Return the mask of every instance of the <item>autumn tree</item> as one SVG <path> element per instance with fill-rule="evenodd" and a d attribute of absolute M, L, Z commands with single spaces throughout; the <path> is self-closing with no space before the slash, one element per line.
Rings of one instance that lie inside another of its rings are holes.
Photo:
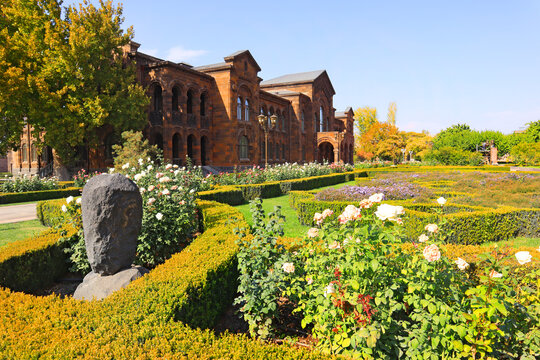
<path fill-rule="evenodd" d="M 397 124 L 396 123 L 396 118 L 397 106 L 395 102 L 392 102 L 389 104 L 387 118 L 387 122 L 393 125 Z"/>
<path fill-rule="evenodd" d="M 0 53 L 28 46 L 32 50 L 21 50 L 21 55 L 14 55 L 0 65 L 0 70 L 7 68 L 13 70 L 0 74 L 2 91 L 12 83 L 20 84 L 20 98 L 27 95 L 30 100 L 3 102 L 0 106 L 1 113 L 10 124 L 1 129 L 5 138 L 9 138 L 12 144 L 20 135 L 22 118 L 26 117 L 28 124 L 34 128 L 34 138 L 54 148 L 63 160 L 68 164 L 76 158 L 75 149 L 79 147 L 94 148 L 100 144 L 99 130 L 108 129 L 118 134 L 127 129 L 142 129 L 146 122 L 144 110 L 149 101 L 143 88 L 136 82 L 134 65 L 126 61 L 121 47 L 127 45 L 133 36 L 132 27 L 124 32 L 121 27 L 123 20 L 121 6 L 113 6 L 112 2 L 100 0 L 98 8 L 86 0 L 81 4 L 62 9 L 60 1 L 48 0 L 33 2 L 21 0 L 10 0 L 1 7 L 2 20 L 8 24 L 8 30 L 1 33 L 7 40 L 7 45 L 0 44 Z M 26 22 L 36 23 L 29 27 Z M 44 132 L 42 138 L 37 135 Z"/>
<path fill-rule="evenodd" d="M 432 143 L 432 139 L 433 139 L 427 131 L 420 132 L 422 133 L 414 132 L 404 132 L 403 137 L 406 143 L 405 148 L 408 154 L 411 150 L 413 154 L 412 157 L 416 159 L 421 159 L 431 148 Z"/>
<path fill-rule="evenodd" d="M 377 115 L 377 110 L 374 108 L 366 107 L 357 108 L 354 112 L 354 122 L 356 130 L 358 136 L 360 136 L 366 131 L 374 124 L 378 122 Z"/>

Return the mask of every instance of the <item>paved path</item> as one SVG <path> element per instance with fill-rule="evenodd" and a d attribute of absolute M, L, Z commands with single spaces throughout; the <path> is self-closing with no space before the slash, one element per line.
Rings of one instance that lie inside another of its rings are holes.
<path fill-rule="evenodd" d="M 0 207 L 0 224 L 18 222 L 30 220 L 37 219 L 36 212 L 36 203 L 31 203 L 29 204 L 16 205 L 8 206 L 4 206 Z"/>

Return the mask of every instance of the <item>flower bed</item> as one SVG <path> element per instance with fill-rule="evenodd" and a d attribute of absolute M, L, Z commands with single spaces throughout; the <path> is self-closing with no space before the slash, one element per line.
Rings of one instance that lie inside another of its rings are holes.
<path fill-rule="evenodd" d="M 0 289 L 0 348 L 4 357 L 11 359 L 36 358 L 72 359 L 77 358 L 97 359 L 174 358 L 286 359 L 329 359 L 315 352 L 306 352 L 289 347 L 266 344 L 240 336 L 226 334 L 219 337 L 208 331 L 197 329 L 211 326 L 224 308 L 230 304 L 236 291 L 236 257 L 237 249 L 233 228 L 247 226 L 239 212 L 227 205 L 203 201 L 199 203 L 204 219 L 205 231 L 186 248 L 146 275 L 104 300 L 90 303 L 77 301 L 69 298 L 61 299 L 55 296 L 37 297 L 16 292 L 4 288 Z M 42 247 L 37 245 L 33 251 L 37 251 Z M 0 256 L 6 251 L 3 247 L 0 251 Z"/>
<path fill-rule="evenodd" d="M 305 237 L 288 251 L 275 243 L 279 231 L 279 212 L 267 223 L 261 221 L 260 206 L 254 210 L 254 241 L 244 241 L 241 234 L 239 264 L 242 271 L 238 301 L 254 336 L 269 337 L 279 330 L 274 326 L 281 315 L 278 302 L 287 302 L 301 318 L 301 326 L 317 339 L 317 347 L 330 354 L 344 354 L 355 358 L 374 359 L 415 358 L 511 358 L 532 359 L 540 357 L 540 299 L 537 287 L 540 280 L 540 248 L 513 252 L 496 250 L 482 258 L 475 264 L 469 264 L 466 257 L 448 245 L 441 245 L 445 235 L 443 227 L 432 222 L 423 228 L 421 236 L 408 243 L 402 236 L 402 231 L 407 222 L 407 210 L 400 206 L 380 204 L 381 195 L 361 201 L 358 208 L 350 203 L 338 217 L 330 208 L 315 215 L 313 219 L 319 227 L 311 228 Z M 440 198 L 438 207 L 446 203 Z"/>
<path fill-rule="evenodd" d="M 504 240 L 517 236 L 523 236 L 536 237 L 540 236 L 540 209 L 523 209 L 507 207 L 497 209 L 448 203 L 444 206 L 444 224 L 441 225 L 446 235 L 446 242 L 461 244 L 480 244 L 486 242 Z M 320 213 L 327 208 L 332 210 L 336 214 L 341 213 L 350 203 L 346 201 L 322 201 L 315 199 L 315 194 L 311 192 L 292 191 L 290 195 L 290 205 L 297 210 L 300 223 L 311 226 L 314 222 L 313 218 L 316 213 Z M 437 220 L 441 216 L 433 210 L 437 208 L 435 204 L 423 203 L 416 204 L 407 200 L 402 201 L 390 201 L 391 204 L 402 206 L 409 209 L 404 230 L 405 235 L 412 239 L 420 235 L 425 225 Z"/>

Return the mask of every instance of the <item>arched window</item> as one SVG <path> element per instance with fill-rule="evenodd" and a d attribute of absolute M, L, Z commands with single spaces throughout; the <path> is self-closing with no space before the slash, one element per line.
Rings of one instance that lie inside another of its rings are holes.
<path fill-rule="evenodd" d="M 324 115 L 323 108 L 321 105 L 320 110 L 320 117 L 319 115 L 320 124 L 319 131 L 321 132 L 325 131 L 324 128 Z"/>
<path fill-rule="evenodd" d="M 274 113 L 274 109 L 271 107 L 268 112 L 268 116 L 267 120 L 268 124 L 267 124 L 269 129 L 271 129 L 272 124 L 271 123 L 271 115 L 275 114 Z M 269 151 L 269 155 L 273 154 L 271 153 L 273 152 Z"/>
<path fill-rule="evenodd" d="M 314 132 L 318 132 L 319 130 L 319 118 L 317 113 L 315 113 L 314 118 Z"/>
<path fill-rule="evenodd" d="M 154 88 L 153 101 L 154 111 L 158 112 L 162 112 L 163 107 L 162 90 L 160 86 L 158 85 L 157 84 Z"/>
<path fill-rule="evenodd" d="M 193 94 L 192 90 L 189 90 L 187 93 L 187 109 L 186 107 L 187 114 L 193 114 Z"/>
<path fill-rule="evenodd" d="M 174 112 L 178 112 L 179 110 L 179 92 L 178 87 L 174 86 L 172 90 L 172 111 Z"/>
<path fill-rule="evenodd" d="M 237 120 L 242 120 L 242 100 L 239 96 L 237 99 Z"/>
<path fill-rule="evenodd" d="M 303 110 L 301 113 L 301 131 L 304 132 L 305 132 L 305 114 Z"/>
<path fill-rule="evenodd" d="M 31 162 L 37 162 L 37 152 L 36 148 L 34 144 L 31 144 Z"/>
<path fill-rule="evenodd" d="M 205 116 L 206 114 L 206 93 L 202 93 L 200 97 L 200 116 Z"/>
<path fill-rule="evenodd" d="M 248 122 L 250 121 L 249 114 L 250 106 L 249 108 L 249 103 L 248 99 L 245 99 L 245 103 L 244 108 L 245 114 L 244 119 L 247 123 Z"/>
<path fill-rule="evenodd" d="M 180 158 L 182 149 L 181 148 L 181 139 L 180 134 L 176 133 L 177 134 L 174 134 L 172 141 L 172 147 L 173 159 L 178 159 Z"/>
<path fill-rule="evenodd" d="M 26 143 L 24 143 L 21 148 L 22 156 L 22 162 L 27 162 L 28 160 L 28 148 Z"/>
<path fill-rule="evenodd" d="M 249 160 L 249 144 L 247 136 L 241 136 L 239 140 L 239 156 L 240 160 Z"/>

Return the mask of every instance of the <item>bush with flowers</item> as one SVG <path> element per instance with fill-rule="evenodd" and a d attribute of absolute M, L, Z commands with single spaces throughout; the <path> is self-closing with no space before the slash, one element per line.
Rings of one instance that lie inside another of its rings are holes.
<path fill-rule="evenodd" d="M 0 182 L 0 192 L 7 193 L 16 193 L 34 191 L 49 190 L 58 189 L 59 187 L 57 179 L 55 177 L 42 179 L 38 176 L 34 176 L 28 177 L 25 175 L 22 177 L 18 177 L 13 179 Z"/>
<path fill-rule="evenodd" d="M 484 259 L 483 272 L 473 275 L 465 260 L 446 256 L 441 246 L 444 235 L 437 224 L 429 224 L 422 235 L 413 242 L 411 251 L 403 251 L 402 218 L 404 208 L 380 203 L 380 198 L 374 197 L 360 202 L 357 206 L 350 204 L 335 221 L 330 211 L 315 215 L 314 220 L 318 227 L 310 229 L 307 236 L 295 246 L 296 252 L 285 255 L 275 255 L 276 262 L 270 263 L 266 269 L 258 269 L 257 274 L 274 274 L 285 258 L 288 271 L 278 272 L 283 277 L 273 280 L 271 292 L 288 298 L 302 318 L 302 326 L 310 330 L 319 348 L 329 353 L 376 359 L 419 358 L 509 358 L 532 359 L 540 357 L 540 289 L 540 269 L 530 266 L 531 256 L 526 251 L 513 254 L 498 253 Z M 524 277 L 517 278 L 505 263 L 511 257 L 526 269 Z M 444 199 L 439 199 L 440 206 L 444 206 Z"/>
<path fill-rule="evenodd" d="M 160 165 L 151 160 L 139 159 L 136 164 L 125 164 L 121 169 L 125 176 L 133 180 L 139 187 L 143 200 L 143 214 L 141 231 L 138 238 L 136 259 L 135 263 L 151 268 L 162 263 L 173 254 L 181 250 L 188 244 L 199 229 L 199 221 L 195 201 L 196 194 L 202 186 L 200 169 L 192 169 L 180 168 L 173 164 Z M 71 270 L 84 273 L 90 270 L 85 249 L 80 206 L 80 199 L 75 200 L 70 196 L 62 206 L 62 211 L 68 214 L 67 218 L 69 223 L 78 230 L 76 234 L 65 240 L 68 244 L 67 249 L 72 265 Z"/>
<path fill-rule="evenodd" d="M 102 173 L 97 171 L 92 172 L 88 172 L 84 169 L 80 169 L 73 177 L 74 185 L 76 187 L 82 187 L 93 177 Z"/>
<path fill-rule="evenodd" d="M 310 163 L 304 164 L 290 163 L 271 165 L 266 169 L 259 166 L 253 166 L 253 168 L 241 171 L 237 171 L 230 173 L 222 173 L 215 175 L 208 175 L 207 180 L 213 185 L 231 185 L 254 184 L 260 184 L 265 182 L 286 180 L 303 178 L 315 176 L 326 175 L 334 173 L 341 173 L 354 170 L 353 165 L 337 163 L 331 164 Z"/>

